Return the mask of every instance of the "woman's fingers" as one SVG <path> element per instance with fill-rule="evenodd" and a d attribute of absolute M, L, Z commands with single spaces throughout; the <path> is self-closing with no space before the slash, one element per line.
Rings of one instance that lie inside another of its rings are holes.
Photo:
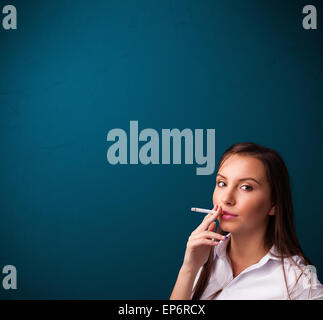
<path fill-rule="evenodd" d="M 215 239 L 221 241 L 219 240 L 224 240 L 226 239 L 225 236 L 221 235 L 221 234 L 210 231 L 203 231 L 201 232 L 190 236 L 190 240 L 202 239 Z"/>
<path fill-rule="evenodd" d="M 216 223 L 214 221 L 209 225 L 208 230 L 209 231 L 215 231 L 216 227 Z"/>
<path fill-rule="evenodd" d="M 215 220 L 222 210 L 220 206 L 213 207 L 214 214 L 209 214 L 205 216 L 202 222 L 191 234 L 186 245 L 187 249 L 186 250 L 183 264 L 188 268 L 192 268 L 197 270 L 199 267 L 205 264 L 209 256 L 210 252 L 210 247 L 214 247 L 218 245 L 225 237 L 218 233 L 214 232 L 216 227 Z"/>
<path fill-rule="evenodd" d="M 219 241 L 216 241 L 203 238 L 199 238 L 201 239 L 196 239 L 189 242 L 188 243 L 188 247 L 190 248 L 199 247 L 201 245 L 208 245 L 215 246 L 219 244 Z"/>
<path fill-rule="evenodd" d="M 217 218 L 221 211 L 221 207 L 220 206 L 216 206 L 216 207 L 212 209 L 216 212 L 214 214 L 210 214 L 206 215 L 201 224 L 195 229 L 194 234 L 196 231 L 196 233 L 207 230 L 210 224 Z"/>

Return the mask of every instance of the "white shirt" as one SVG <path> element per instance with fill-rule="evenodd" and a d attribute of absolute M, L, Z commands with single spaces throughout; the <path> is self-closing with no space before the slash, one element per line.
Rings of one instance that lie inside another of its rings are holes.
<path fill-rule="evenodd" d="M 278 254 L 274 245 L 265 256 L 256 263 L 243 270 L 240 274 L 233 278 L 233 274 L 230 259 L 227 255 L 226 251 L 228 240 L 218 242 L 220 243 L 214 249 L 214 259 L 209 280 L 199 300 L 210 300 L 212 294 L 221 289 L 224 289 L 214 298 L 220 300 L 284 300 L 288 299 L 282 266 L 280 258 L 274 257 L 271 253 Z M 323 300 L 323 285 L 319 282 L 314 266 L 305 266 L 299 256 L 293 256 L 294 261 L 301 266 L 304 271 L 293 291 L 292 289 L 295 284 L 297 279 L 301 272 L 293 263 L 289 258 L 284 258 L 284 264 L 287 283 L 290 289 L 290 296 L 292 300 Z M 201 266 L 196 276 L 193 286 L 193 291 L 202 270 Z"/>

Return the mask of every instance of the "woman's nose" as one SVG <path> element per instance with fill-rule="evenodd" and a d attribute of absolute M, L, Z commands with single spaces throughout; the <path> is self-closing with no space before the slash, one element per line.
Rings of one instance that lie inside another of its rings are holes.
<path fill-rule="evenodd" d="M 229 191 L 227 191 L 227 192 L 223 194 L 222 200 L 221 202 L 225 205 L 233 205 L 235 202 L 234 195 L 233 197 L 233 192 Z"/>
<path fill-rule="evenodd" d="M 223 205 L 230 205 L 230 206 L 234 204 L 236 202 L 232 199 L 223 199 L 222 202 Z"/>

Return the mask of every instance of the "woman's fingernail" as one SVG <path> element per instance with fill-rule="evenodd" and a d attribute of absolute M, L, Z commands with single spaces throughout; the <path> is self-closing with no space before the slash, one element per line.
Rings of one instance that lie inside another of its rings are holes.
<path fill-rule="evenodd" d="M 229 237 L 230 236 L 225 236 L 225 239 L 228 239 Z"/>

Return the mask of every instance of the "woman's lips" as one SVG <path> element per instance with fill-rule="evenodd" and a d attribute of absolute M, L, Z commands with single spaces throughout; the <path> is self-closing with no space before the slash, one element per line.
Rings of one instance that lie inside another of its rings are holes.
<path fill-rule="evenodd" d="M 221 217 L 223 220 L 230 220 L 236 218 L 238 215 L 231 213 L 227 211 L 224 211 L 224 209 Z"/>

